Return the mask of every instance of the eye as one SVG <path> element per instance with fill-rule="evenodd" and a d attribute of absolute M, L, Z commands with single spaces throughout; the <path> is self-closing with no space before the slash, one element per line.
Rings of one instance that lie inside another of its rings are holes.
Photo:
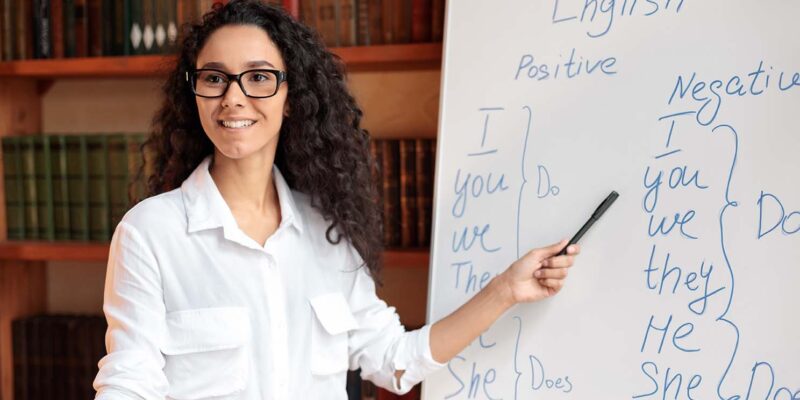
<path fill-rule="evenodd" d="M 272 76 L 270 74 L 264 73 L 253 73 L 250 78 L 251 81 L 256 82 L 264 82 L 272 80 Z"/>

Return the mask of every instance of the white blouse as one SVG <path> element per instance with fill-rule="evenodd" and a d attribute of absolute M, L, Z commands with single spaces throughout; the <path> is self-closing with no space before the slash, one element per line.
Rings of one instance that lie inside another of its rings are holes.
<path fill-rule="evenodd" d="M 404 330 L 395 311 L 376 296 L 374 284 L 355 249 L 344 239 L 339 245 L 331 245 L 324 236 L 328 225 L 304 194 L 290 190 L 277 168 L 272 168 L 283 220 L 263 247 L 240 230 L 230 210 L 210 176 L 208 156 L 179 188 L 143 201 L 130 210 L 116 228 L 111 245 L 104 293 L 104 310 L 109 326 L 106 336 L 107 355 L 99 363 L 100 370 L 94 382 L 98 399 L 346 399 L 346 370 L 361 368 L 362 377 L 397 393 L 405 393 L 426 376 L 444 365 L 433 361 L 429 345 L 429 325 L 411 333 Z M 399 383 L 393 376 L 396 370 L 406 370 Z"/>

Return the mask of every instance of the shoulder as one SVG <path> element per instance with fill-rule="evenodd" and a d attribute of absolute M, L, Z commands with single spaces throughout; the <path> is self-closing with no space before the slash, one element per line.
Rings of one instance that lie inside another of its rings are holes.
<path fill-rule="evenodd" d="M 171 191 L 147 198 L 138 203 L 125 214 L 121 222 L 126 224 L 132 227 L 141 234 L 145 236 L 160 232 L 166 233 L 175 231 L 176 229 L 185 231 L 187 225 L 186 218 L 186 213 L 181 190 L 178 188 Z"/>

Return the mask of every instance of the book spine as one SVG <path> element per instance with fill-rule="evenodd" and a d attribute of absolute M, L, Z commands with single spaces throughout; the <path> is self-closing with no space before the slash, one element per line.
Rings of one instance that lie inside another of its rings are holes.
<path fill-rule="evenodd" d="M 15 11 L 16 9 L 16 31 L 15 35 L 16 41 L 16 53 L 15 58 L 20 60 L 33 58 L 34 43 L 33 36 L 29 31 L 33 21 L 33 3 L 29 0 L 16 0 Z"/>
<path fill-rule="evenodd" d="M 176 51 L 176 49 L 179 31 L 178 18 L 178 0 L 168 0 L 166 33 L 167 41 L 165 51 L 167 53 L 172 53 Z"/>
<path fill-rule="evenodd" d="M 128 162 L 129 179 L 128 188 L 129 198 L 131 205 L 143 199 L 146 192 L 146 174 L 143 168 L 143 157 L 141 151 L 141 147 L 146 138 L 144 134 L 130 134 L 126 135 L 128 142 L 127 158 Z"/>
<path fill-rule="evenodd" d="M 396 38 L 395 19 L 396 21 L 397 6 L 401 0 L 381 0 L 381 6 L 382 36 L 384 44 L 393 44 L 397 42 Z"/>
<path fill-rule="evenodd" d="M 62 135 L 51 137 L 51 152 L 52 186 L 54 233 L 56 240 L 68 240 L 70 237 L 70 221 L 69 198 L 67 162 L 67 152 L 66 137 Z"/>
<path fill-rule="evenodd" d="M 55 240 L 54 227 L 54 217 L 52 188 L 51 147 L 49 135 L 38 135 L 34 137 L 34 148 L 36 183 L 36 205 L 38 216 L 38 239 L 51 240 Z"/>
<path fill-rule="evenodd" d="M 378 45 L 383 44 L 383 24 L 382 20 L 383 16 L 382 7 L 382 0 L 359 0 L 366 3 L 367 3 L 367 10 L 369 45 Z"/>
<path fill-rule="evenodd" d="M 336 18 L 337 0 L 318 0 L 318 30 L 322 37 L 326 46 L 331 47 L 338 46 L 338 42 Z"/>
<path fill-rule="evenodd" d="M 86 22 L 87 30 L 88 56 L 95 57 L 99 57 L 104 55 L 104 40 L 105 33 L 102 26 L 106 23 L 103 14 L 104 11 L 102 5 L 103 0 L 87 0 L 87 5 L 86 9 L 87 13 Z"/>
<path fill-rule="evenodd" d="M 63 33 L 65 52 L 65 57 L 77 57 L 76 42 L 76 30 L 75 23 L 76 25 L 75 14 L 76 0 L 63 0 Z"/>
<path fill-rule="evenodd" d="M 403 247 L 413 247 L 417 245 L 416 193 L 415 170 L 416 163 L 415 156 L 415 142 L 411 139 L 404 139 L 399 140 L 400 172 L 400 230 L 401 238 L 400 245 Z"/>
<path fill-rule="evenodd" d="M 73 7 L 74 19 L 75 45 L 75 57 L 85 57 L 89 56 L 89 13 L 87 0 L 74 0 L 74 9 Z"/>
<path fill-rule="evenodd" d="M 431 18 L 432 10 L 432 0 L 412 0 L 412 11 L 411 34 L 411 41 L 415 43 L 427 42 L 431 42 L 431 34 L 432 22 Z"/>
<path fill-rule="evenodd" d="M 110 213 L 108 190 L 108 137 L 104 135 L 92 135 L 87 137 L 89 177 L 89 222 L 90 240 L 95 241 L 107 241 L 110 237 L 109 219 Z"/>
<path fill-rule="evenodd" d="M 0 0 L 0 22 L 2 22 L 2 26 L 0 26 L 0 31 L 2 31 L 2 39 L 0 42 L 0 58 L 8 61 L 13 60 L 14 57 L 15 29 L 13 24 L 14 16 L 13 0 Z"/>
<path fill-rule="evenodd" d="M 128 55 L 135 55 L 143 53 L 144 45 L 142 44 L 143 38 L 143 21 L 142 4 L 143 0 L 126 0 L 129 4 L 129 14 L 128 18 L 129 22 L 128 38 L 129 46 L 130 46 Z"/>
<path fill-rule="evenodd" d="M 114 50 L 114 26 L 116 22 L 114 6 L 115 0 L 98 0 L 100 3 L 101 12 L 100 10 L 102 20 L 100 24 L 99 31 L 101 35 L 102 55 L 107 56 L 115 55 Z"/>
<path fill-rule="evenodd" d="M 28 356 L 28 318 L 22 318 L 12 321 L 12 344 L 14 376 L 14 398 L 17 400 L 25 400 L 30 399 L 28 392 L 29 387 L 28 378 L 29 363 Z"/>
<path fill-rule="evenodd" d="M 64 7 L 63 0 L 50 0 L 51 23 L 50 27 L 52 48 L 52 58 L 62 58 L 65 56 L 64 39 Z"/>
<path fill-rule="evenodd" d="M 25 214 L 26 239 L 38 239 L 40 230 L 39 227 L 39 215 L 37 209 L 37 188 L 35 164 L 34 137 L 30 135 L 21 137 L 22 174 L 23 186 L 23 195 Z"/>
<path fill-rule="evenodd" d="M 428 139 L 415 139 L 416 177 L 416 200 L 417 220 L 417 240 L 419 246 L 430 246 L 431 223 L 432 217 L 432 198 L 433 166 L 432 141 Z"/>
<path fill-rule="evenodd" d="M 86 136 L 80 135 L 78 136 L 70 136 L 66 138 L 67 148 L 67 161 L 70 222 L 70 239 L 76 240 L 89 241 L 89 214 L 88 189 L 89 185 L 88 168 L 88 149 Z"/>
<path fill-rule="evenodd" d="M 7 240 L 21 240 L 25 238 L 25 211 L 22 182 L 22 172 L 20 144 L 20 137 L 4 137 L 2 140 L 5 196 L 7 221 Z"/>
<path fill-rule="evenodd" d="M 108 139 L 108 157 L 107 162 L 109 178 L 108 179 L 109 184 L 108 188 L 110 208 L 110 216 L 109 214 L 110 228 L 113 230 L 121 220 L 123 216 L 128 209 L 128 183 L 130 179 L 128 156 L 128 140 L 124 134 L 111 135 Z"/>
<path fill-rule="evenodd" d="M 142 10 L 143 32 L 142 43 L 143 45 L 142 54 L 152 54 L 156 52 L 156 37 L 155 32 L 156 28 L 157 8 L 155 0 L 142 0 L 143 7 Z"/>
<path fill-rule="evenodd" d="M 431 29 L 431 40 L 434 42 L 442 42 L 443 40 L 445 13 L 445 0 L 432 0 L 431 13 L 431 18 L 432 22 Z"/>
<path fill-rule="evenodd" d="M 399 233 L 400 221 L 400 206 L 399 173 L 400 169 L 399 162 L 399 146 L 397 140 L 382 140 L 382 167 L 384 222 L 384 244 L 388 247 L 394 247 L 400 245 L 400 237 Z"/>
<path fill-rule="evenodd" d="M 356 19 L 357 13 L 355 7 L 355 0 L 338 0 L 338 16 L 336 23 L 338 28 L 339 46 L 353 46 L 357 44 L 356 37 Z"/>
<path fill-rule="evenodd" d="M 33 0 L 33 16 L 32 23 L 34 39 L 34 58 L 41 59 L 52 58 L 51 19 L 50 0 Z"/>

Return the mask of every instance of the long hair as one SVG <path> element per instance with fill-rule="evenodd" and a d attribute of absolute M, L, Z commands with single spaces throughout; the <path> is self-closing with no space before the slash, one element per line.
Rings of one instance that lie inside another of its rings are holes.
<path fill-rule="evenodd" d="M 198 22 L 184 26 L 178 50 L 177 61 L 162 88 L 164 99 L 152 122 L 152 132 L 142 147 L 142 153 L 152 169 L 145 178 L 141 169 L 138 177 L 146 180 L 146 195 L 150 196 L 178 188 L 204 158 L 213 153 L 214 147 L 201 126 L 195 98 L 184 75 L 195 67 L 198 54 L 208 38 L 218 28 L 228 25 L 253 25 L 264 30 L 280 51 L 287 67 L 289 115 L 284 118 L 280 131 L 275 161 L 290 187 L 309 196 L 313 207 L 319 210 L 328 223 L 326 238 L 331 244 L 337 244 L 343 239 L 348 240 L 359 254 L 374 280 L 379 283 L 382 246 L 381 208 L 379 204 L 369 148 L 369 133 L 360 127 L 362 112 L 346 86 L 343 61 L 328 51 L 314 31 L 300 23 L 281 9 L 255 0 L 233 0 L 223 6 L 218 4 Z"/>

